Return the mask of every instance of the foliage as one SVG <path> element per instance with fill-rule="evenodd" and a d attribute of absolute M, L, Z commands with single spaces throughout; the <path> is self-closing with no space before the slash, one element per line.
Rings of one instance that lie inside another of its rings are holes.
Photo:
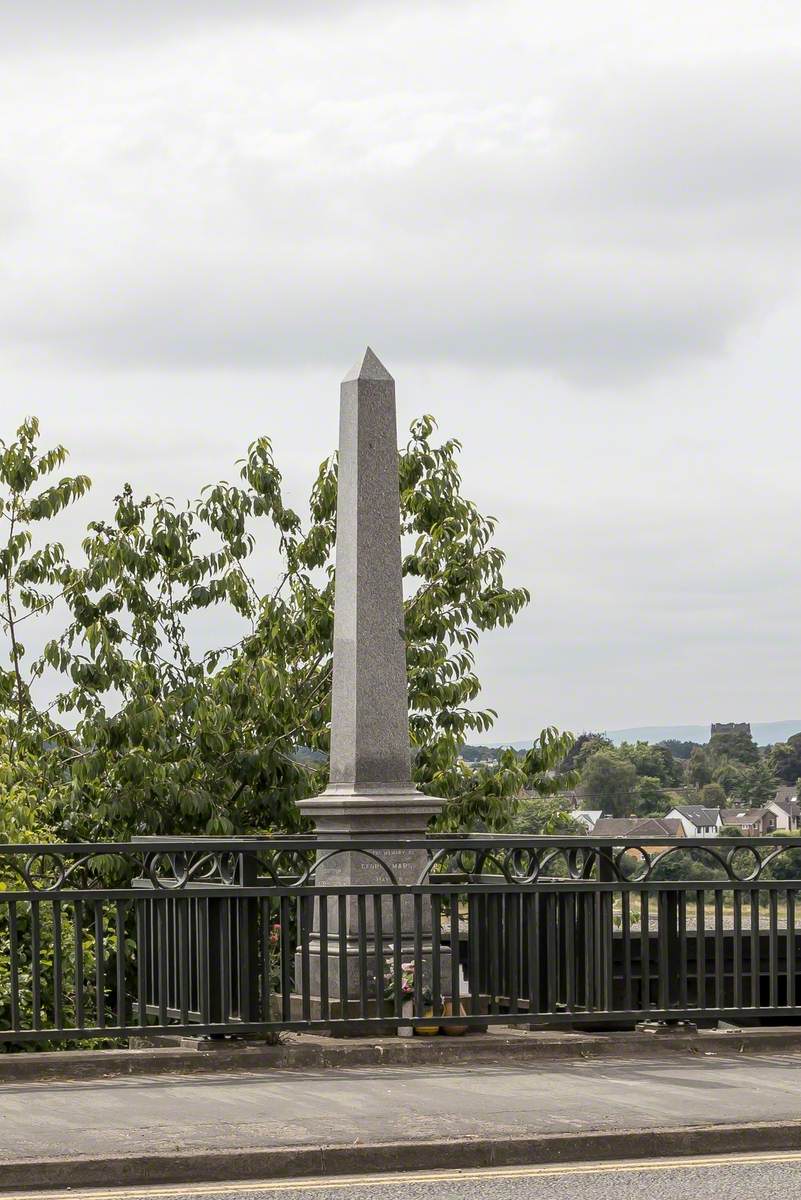
<path fill-rule="evenodd" d="M 602 749 L 614 749 L 613 742 L 603 733 L 583 732 L 576 738 L 570 751 L 566 756 L 560 768 L 562 774 L 568 774 L 573 771 L 582 771 L 590 757 Z"/>
<path fill-rule="evenodd" d="M 699 798 L 701 804 L 710 808 L 717 808 L 725 805 L 727 797 L 724 788 L 718 783 L 708 783 L 701 788 Z"/>
<path fill-rule="evenodd" d="M 672 805 L 672 801 L 658 777 L 645 775 L 638 777 L 637 790 L 637 801 L 636 812 L 642 816 L 663 816 Z"/>
<path fill-rule="evenodd" d="M 418 763 L 418 780 L 427 792 L 445 798 L 447 802 L 438 824 L 439 828 L 446 830 L 470 829 L 505 830 L 519 808 L 525 804 L 527 792 L 545 798 L 554 796 L 575 781 L 574 775 L 562 776 L 556 772 L 572 744 L 572 736 L 550 727 L 542 731 L 532 747 L 521 756 L 511 748 L 502 751 L 496 764 L 471 767 L 457 759 L 451 760 L 443 754 L 443 767 L 432 782 L 422 781 Z"/>
<path fill-rule="evenodd" d="M 729 777 L 729 794 L 736 803 L 751 808 L 763 807 L 774 799 L 776 791 L 776 780 L 769 767 L 763 759 L 752 765 L 735 767 Z"/>
<path fill-rule="evenodd" d="M 713 858 L 702 849 L 680 850 L 668 855 L 656 865 L 651 877 L 654 880 L 669 881 L 708 881 L 725 878 L 725 871 Z"/>
<path fill-rule="evenodd" d="M 619 747 L 619 753 L 633 764 L 638 776 L 656 778 L 661 786 L 665 788 L 679 785 L 683 778 L 683 772 L 679 764 L 667 749 L 639 740 L 636 744 L 624 743 Z"/>
<path fill-rule="evenodd" d="M 65 556 L 62 543 L 41 540 L 42 526 L 87 493 L 90 483 L 85 475 L 52 477 L 64 465 L 68 452 L 60 445 L 43 452 L 38 449 L 39 423 L 32 417 L 19 426 L 14 442 L 0 441 L 0 624 L 8 644 L 8 664 L 0 663 L 0 839 L 20 841 L 48 840 L 50 795 L 63 784 L 63 758 L 57 743 L 58 731 L 47 710 L 38 712 L 31 694 L 32 670 L 26 666 L 26 623 L 51 611 L 64 586 Z"/>
<path fill-rule="evenodd" d="M 61 976 L 60 1002 L 64 1026 L 77 1024 L 75 928 L 74 909 L 66 905 L 56 910 L 52 904 L 40 904 L 39 917 L 39 953 L 37 968 L 40 996 L 40 1013 L 47 1014 L 43 1022 L 46 1027 L 54 1012 L 56 979 L 55 964 L 55 922 L 60 922 Z M 32 1027 L 34 1022 L 32 977 L 35 968 L 32 953 L 32 916 L 30 903 L 17 903 L 17 954 L 19 1019 L 24 1026 Z M 95 970 L 97 950 L 94 913 L 86 906 L 80 927 L 81 967 L 81 993 L 84 1012 L 90 1021 L 96 1020 L 98 1009 L 97 983 Z M 116 992 L 117 932 L 115 919 L 109 911 L 104 911 L 102 918 L 104 954 L 108 990 L 99 997 L 109 1024 L 113 1023 L 117 999 Z M 11 1029 L 11 969 L 10 934 L 7 906 L 0 906 L 0 1029 Z M 0 1053 L 52 1048 L 61 1044 L 55 1040 L 49 1043 L 0 1042 Z"/>
<path fill-rule="evenodd" d="M 284 504 L 281 476 L 266 437 L 251 444 L 237 483 L 220 482 L 183 507 L 160 495 L 137 496 L 129 484 L 117 495 L 111 519 L 90 523 L 81 562 L 70 564 L 59 542 L 34 548 L 30 527 L 62 511 L 90 487 L 85 475 L 46 482 L 67 456 L 63 448 L 40 452 L 36 420 L 30 420 L 0 457 L 0 509 L 10 528 L 0 565 L 3 623 L 10 640 L 10 664 L 0 677 L 0 718 L 6 731 L 0 763 L 6 797 L 14 795 L 25 820 L 69 841 L 126 838 L 137 834 L 232 833 L 301 827 L 295 802 L 324 787 L 329 732 L 336 485 L 336 458 L 322 463 L 305 520 Z M 502 750 L 495 765 L 473 767 L 459 759 L 469 734 L 489 731 L 495 713 L 474 706 L 480 690 L 473 654 L 481 632 L 509 625 L 530 597 L 526 589 L 506 587 L 503 552 L 494 544 L 495 523 L 462 494 L 457 441 L 435 442 L 432 418 L 416 421 L 400 458 L 402 529 L 410 550 L 404 559 L 410 714 L 416 780 L 424 791 L 446 797 L 442 828 L 503 827 L 524 791 L 551 794 L 565 785 L 554 776 L 573 744 L 570 736 L 547 728 L 525 755 Z M 51 609 L 60 595 L 68 623 L 25 675 L 19 623 Z M 216 623 L 240 627 L 230 644 L 203 651 L 197 648 L 197 626 L 213 612 Z M 262 595 L 252 572 L 254 551 L 263 556 L 271 539 L 281 564 L 274 589 Z M 59 688 L 57 700 L 46 712 L 37 711 L 31 684 L 49 673 Z"/>
<path fill-rule="evenodd" d="M 589 807 L 598 808 L 612 816 L 649 815 L 663 815 L 674 802 L 668 790 L 682 782 L 684 773 L 680 764 L 667 749 L 642 741 L 635 743 L 624 743 L 617 749 L 594 737 L 585 743 L 582 749 L 583 765 L 580 788 Z"/>
<path fill-rule="evenodd" d="M 672 756 L 676 759 L 684 761 L 688 761 L 695 749 L 700 748 L 698 743 L 673 739 L 666 739 L 657 744 L 659 747 L 668 750 Z"/>
<path fill-rule="evenodd" d="M 768 864 L 764 871 L 764 878 L 777 880 L 788 879 L 797 880 L 801 878 L 801 848 L 789 848 Z M 778 839 L 785 837 L 794 837 L 798 835 L 788 831 L 778 831 L 774 836 Z"/>
<path fill-rule="evenodd" d="M 687 773 L 688 781 L 697 787 L 701 788 L 712 782 L 713 772 L 713 765 L 707 750 L 702 747 L 696 747 L 691 753 L 688 764 Z"/>
<path fill-rule="evenodd" d="M 460 756 L 465 762 L 472 763 L 483 761 L 497 761 L 503 748 L 480 745 L 466 745 L 460 748 Z"/>
<path fill-rule="evenodd" d="M 774 744 L 768 752 L 767 761 L 772 773 L 783 783 L 790 786 L 795 786 L 801 777 L 801 735 L 795 735 L 786 742 Z"/>
<path fill-rule="evenodd" d="M 585 764 L 581 778 L 581 791 L 589 808 L 598 809 L 612 816 L 619 817 L 628 816 L 635 810 L 638 798 L 636 769 L 629 759 L 616 750 L 602 749 L 593 754 Z"/>
<path fill-rule="evenodd" d="M 559 796 L 536 796 L 527 796 L 520 802 L 516 813 L 510 824 L 510 831 L 516 834 L 527 834 L 537 836 L 562 835 L 577 835 L 586 833 L 586 827 L 575 819 L 564 805 Z"/>

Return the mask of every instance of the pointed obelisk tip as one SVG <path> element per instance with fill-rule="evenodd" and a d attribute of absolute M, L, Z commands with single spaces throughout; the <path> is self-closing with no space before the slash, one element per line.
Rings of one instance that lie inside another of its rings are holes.
<path fill-rule="evenodd" d="M 393 378 L 370 347 L 368 346 L 360 360 L 356 363 L 343 379 L 342 383 L 363 380 L 394 382 Z"/>

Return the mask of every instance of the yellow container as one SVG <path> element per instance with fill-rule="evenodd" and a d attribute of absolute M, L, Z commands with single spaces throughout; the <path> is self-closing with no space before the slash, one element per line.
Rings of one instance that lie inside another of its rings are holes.
<path fill-rule="evenodd" d="M 421 1036 L 436 1036 L 440 1033 L 440 1028 L 437 1024 L 429 1026 L 427 1025 L 421 1025 L 415 1026 L 415 1034 Z M 428 1007 L 423 1015 L 426 1017 L 433 1017 L 433 1007 Z"/>

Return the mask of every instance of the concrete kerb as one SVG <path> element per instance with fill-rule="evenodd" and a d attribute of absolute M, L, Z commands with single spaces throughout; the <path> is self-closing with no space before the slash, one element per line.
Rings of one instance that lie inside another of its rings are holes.
<path fill-rule="evenodd" d="M 786 1054 L 801 1053 L 801 1027 L 712 1030 L 654 1036 L 644 1033 L 594 1033 L 551 1031 L 528 1031 L 497 1027 L 493 1031 L 458 1038 L 358 1038 L 341 1040 L 309 1035 L 284 1035 L 280 1044 L 226 1041 L 132 1049 L 0 1054 L 0 1084 L 103 1080 L 127 1077 L 202 1075 L 371 1067 L 424 1067 L 428 1065 L 512 1065 L 582 1058 L 641 1058 L 681 1054 L 701 1055 Z"/>
<path fill-rule="evenodd" d="M 668 1146 L 671 1158 L 717 1154 L 796 1151 L 801 1143 L 801 1121 L 775 1122 L 599 1132 L 550 1134 L 497 1139 L 465 1138 L 377 1144 L 119 1156 L 115 1158 L 82 1158 L 2 1163 L 2 1194 L 15 1191 L 188 1183 L 204 1183 L 341 1176 L 454 1169 L 470 1169 L 664 1158 Z"/>

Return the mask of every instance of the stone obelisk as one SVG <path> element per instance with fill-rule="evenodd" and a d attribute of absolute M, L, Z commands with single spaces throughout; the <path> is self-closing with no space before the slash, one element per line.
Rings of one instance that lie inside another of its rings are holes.
<path fill-rule="evenodd" d="M 329 786 L 323 794 L 298 805 L 313 820 L 320 836 L 368 843 L 371 837 L 420 836 L 443 802 L 420 793 L 412 784 L 402 578 L 397 427 L 394 380 L 370 348 L 341 384 L 332 709 Z M 388 878 L 380 863 L 355 848 L 321 863 L 317 873 L 317 885 L 388 883 Z M 426 851 L 404 848 L 375 852 L 390 868 L 399 883 L 414 884 L 426 860 Z M 329 922 L 329 956 L 336 957 L 339 937 L 345 936 L 351 954 L 355 905 L 349 905 L 348 930 L 337 930 L 333 910 Z M 336 971 L 330 972 L 332 996 L 336 994 Z M 312 986 L 318 973 L 312 961 Z"/>

